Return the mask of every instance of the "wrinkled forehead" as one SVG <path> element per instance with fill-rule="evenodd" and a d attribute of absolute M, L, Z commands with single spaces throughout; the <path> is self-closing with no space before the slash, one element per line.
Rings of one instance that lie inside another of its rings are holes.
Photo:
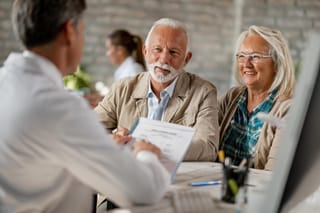
<path fill-rule="evenodd" d="M 172 47 L 186 50 L 188 41 L 187 35 L 184 29 L 180 28 L 175 28 L 168 26 L 164 26 L 160 25 L 155 27 L 150 36 L 149 46 L 156 45 L 168 45 L 168 47 Z"/>

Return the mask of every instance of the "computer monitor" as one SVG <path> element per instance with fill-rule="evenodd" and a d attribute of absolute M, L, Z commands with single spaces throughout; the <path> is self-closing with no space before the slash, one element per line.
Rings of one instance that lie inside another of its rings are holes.
<path fill-rule="evenodd" d="M 320 35 L 312 35 L 309 41 L 309 45 L 305 50 L 297 82 L 292 105 L 289 111 L 289 117 L 285 124 L 285 129 L 279 149 L 278 156 L 273 172 L 273 176 L 262 199 L 258 200 L 259 204 L 254 205 L 260 209 L 255 209 L 256 212 L 263 213 L 287 212 L 319 188 L 320 184 L 320 70 Z"/>

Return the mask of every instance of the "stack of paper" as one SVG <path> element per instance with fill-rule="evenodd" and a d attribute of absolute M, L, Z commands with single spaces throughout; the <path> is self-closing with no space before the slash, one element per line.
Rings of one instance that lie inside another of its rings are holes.
<path fill-rule="evenodd" d="M 195 130 L 194 128 L 184 126 L 176 124 L 155 120 L 150 120 L 146 118 L 140 118 L 133 126 L 131 130 L 130 129 L 130 134 L 134 137 L 136 141 L 140 139 L 146 140 L 154 144 L 160 148 L 162 153 L 160 160 L 166 169 L 171 173 L 172 181 L 174 181 L 176 171 L 184 156 L 188 148 L 191 143 Z"/>

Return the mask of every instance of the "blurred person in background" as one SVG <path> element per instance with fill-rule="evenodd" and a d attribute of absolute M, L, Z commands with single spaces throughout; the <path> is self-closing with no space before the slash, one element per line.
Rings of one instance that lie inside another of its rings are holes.
<path fill-rule="evenodd" d="M 291 104 L 294 87 L 295 78 L 294 73 L 294 67 L 287 41 L 280 31 L 260 26 L 250 26 L 248 29 L 241 33 L 238 39 L 235 50 L 236 64 L 234 71 L 235 78 L 241 86 L 232 88 L 223 96 L 219 100 L 220 147 L 225 153 L 225 155 L 231 158 L 234 165 L 238 165 L 244 158 L 253 157 L 253 167 L 259 169 L 272 170 L 276 158 L 281 136 L 282 129 L 280 124 L 276 125 L 263 121 L 258 113 L 265 113 L 273 119 L 279 121 L 285 119 Z"/>
<path fill-rule="evenodd" d="M 125 77 L 132 76 L 136 75 L 137 73 L 142 72 L 146 70 L 144 58 L 142 51 L 142 40 L 138 35 L 133 35 L 126 30 L 120 29 L 113 32 L 107 37 L 105 45 L 106 45 L 106 55 L 109 59 L 112 64 L 118 66 L 118 67 L 114 74 L 114 79 L 117 80 Z"/>

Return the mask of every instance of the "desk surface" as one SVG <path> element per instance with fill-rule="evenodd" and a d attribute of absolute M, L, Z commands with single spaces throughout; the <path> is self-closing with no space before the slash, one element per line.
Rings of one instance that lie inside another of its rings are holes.
<path fill-rule="evenodd" d="M 190 186 L 190 183 L 196 181 L 222 180 L 222 165 L 218 163 L 206 162 L 183 162 L 180 166 L 177 173 L 175 182 L 170 186 L 170 190 L 166 195 L 159 203 L 149 206 L 136 206 L 130 207 L 130 211 L 122 210 L 114 210 L 110 212 L 115 213 L 151 213 L 149 212 L 158 213 L 175 213 L 171 198 L 171 192 L 174 191 L 189 188 L 196 190 L 208 190 L 216 202 L 217 208 L 217 212 L 228 213 L 234 212 L 234 205 L 220 202 L 220 195 L 221 185 L 209 186 L 194 187 Z M 249 185 L 253 185 L 254 190 L 263 190 L 263 188 L 266 184 L 271 178 L 272 173 L 267 171 L 251 169 L 249 173 L 249 177 L 248 181 Z"/>

